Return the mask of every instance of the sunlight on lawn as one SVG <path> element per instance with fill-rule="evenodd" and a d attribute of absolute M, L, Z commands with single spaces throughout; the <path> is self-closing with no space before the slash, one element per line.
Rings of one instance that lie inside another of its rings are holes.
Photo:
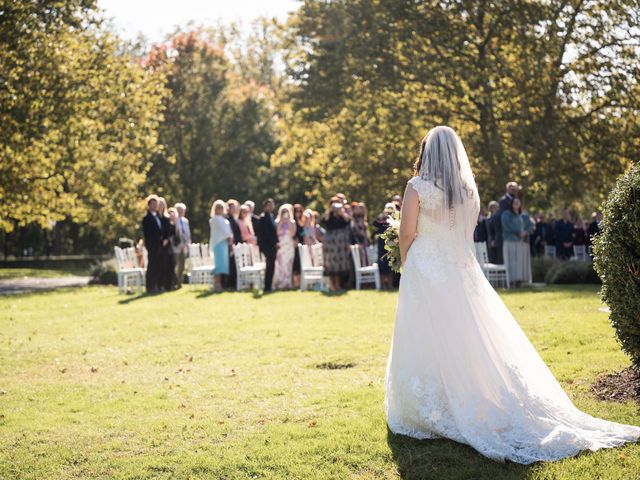
<path fill-rule="evenodd" d="M 389 434 L 383 417 L 384 372 L 392 328 L 397 293 L 364 291 L 332 296 L 319 293 L 281 292 L 261 297 L 246 293 L 213 294 L 188 289 L 152 297 L 119 296 L 112 287 L 94 287 L 0 298 L 0 390 L 0 478 L 397 478 L 554 478 L 632 478 L 640 468 L 640 445 L 583 454 L 560 462 L 529 466 L 494 463 L 470 448 L 447 440 L 418 441 Z M 594 287 L 568 287 L 501 293 L 506 303 L 578 407 L 594 415 L 623 423 L 640 424 L 638 406 L 595 401 L 589 388 L 597 373 L 622 369 L 630 363 L 620 350 Z"/>

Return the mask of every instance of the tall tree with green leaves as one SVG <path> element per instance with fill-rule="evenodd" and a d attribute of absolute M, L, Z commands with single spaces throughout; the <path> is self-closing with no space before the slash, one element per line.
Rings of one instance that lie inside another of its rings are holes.
<path fill-rule="evenodd" d="M 42 2 L 19 0 L 5 5 L 0 13 L 0 145 L 0 228 L 10 231 L 17 226 L 36 223 L 46 228 L 63 219 L 99 226 L 105 237 L 115 237 L 116 232 L 133 224 L 129 206 L 138 199 L 140 185 L 144 183 L 151 155 L 157 150 L 156 130 L 161 117 L 163 89 L 161 77 L 144 70 L 117 39 L 103 29 L 93 1 Z"/>

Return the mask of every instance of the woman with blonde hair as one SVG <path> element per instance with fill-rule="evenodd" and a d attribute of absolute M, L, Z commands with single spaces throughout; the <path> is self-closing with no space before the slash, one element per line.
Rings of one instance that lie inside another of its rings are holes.
<path fill-rule="evenodd" d="M 233 234 L 228 220 L 225 216 L 227 212 L 225 202 L 221 200 L 216 200 L 212 206 L 211 210 L 210 227 L 210 236 L 209 247 L 212 252 L 212 257 L 214 261 L 214 267 L 213 271 L 214 279 L 214 289 L 217 293 L 223 290 L 222 283 L 222 275 L 229 275 L 229 249 L 233 242 Z"/>
<path fill-rule="evenodd" d="M 253 227 L 251 214 L 251 210 L 249 206 L 245 204 L 240 206 L 237 222 L 240 230 L 242 242 L 247 243 L 251 245 L 256 245 L 257 242 Z"/>
<path fill-rule="evenodd" d="M 277 253 L 273 281 L 273 289 L 288 289 L 292 288 L 293 266 L 296 244 L 295 238 L 296 234 L 296 225 L 294 219 L 293 206 L 290 204 L 284 204 L 279 208 L 276 220 L 277 233 L 279 245 Z"/>

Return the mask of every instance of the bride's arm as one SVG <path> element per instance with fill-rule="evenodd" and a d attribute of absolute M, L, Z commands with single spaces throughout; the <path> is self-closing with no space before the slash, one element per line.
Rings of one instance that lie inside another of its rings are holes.
<path fill-rule="evenodd" d="M 408 251 L 416 236 L 418 216 L 419 212 L 419 198 L 417 193 L 413 187 L 407 184 L 402 204 L 401 213 L 401 219 L 399 231 L 399 238 L 401 261 L 404 266 Z"/>

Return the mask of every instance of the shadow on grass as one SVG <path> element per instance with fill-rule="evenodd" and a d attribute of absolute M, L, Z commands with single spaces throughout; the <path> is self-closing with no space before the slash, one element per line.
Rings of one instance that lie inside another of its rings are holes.
<path fill-rule="evenodd" d="M 127 294 L 129 297 L 118 301 L 119 304 L 124 305 L 140 300 L 147 298 L 159 297 L 166 292 L 154 292 L 152 293 L 146 292 L 138 294 Z"/>
<path fill-rule="evenodd" d="M 488 479 L 493 480 L 502 479 L 519 480 L 527 477 L 530 470 L 535 469 L 535 465 L 523 465 L 511 462 L 500 463 L 484 457 L 471 447 L 448 439 L 419 440 L 403 435 L 396 435 L 387 428 L 387 442 L 392 452 L 393 459 L 397 465 L 401 478 L 406 480 L 429 479 Z"/>

